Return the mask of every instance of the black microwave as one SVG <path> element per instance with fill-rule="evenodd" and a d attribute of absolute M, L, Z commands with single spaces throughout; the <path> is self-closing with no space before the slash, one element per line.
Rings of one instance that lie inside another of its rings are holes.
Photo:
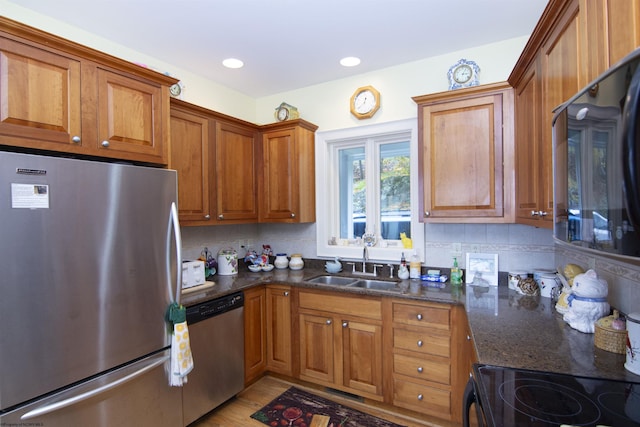
<path fill-rule="evenodd" d="M 556 109 L 553 120 L 554 202 L 554 237 L 557 241 L 601 254 L 610 255 L 636 264 L 640 262 L 640 49 L 636 49 L 569 100 Z"/>

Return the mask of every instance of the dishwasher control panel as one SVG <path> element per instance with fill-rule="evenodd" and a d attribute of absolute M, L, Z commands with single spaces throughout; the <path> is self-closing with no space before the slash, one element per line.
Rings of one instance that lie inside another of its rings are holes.
<path fill-rule="evenodd" d="M 201 303 L 186 309 L 186 319 L 188 324 L 192 324 L 205 319 L 222 314 L 228 311 L 242 307 L 244 304 L 244 295 L 241 291 L 228 295 L 212 300 Z"/>

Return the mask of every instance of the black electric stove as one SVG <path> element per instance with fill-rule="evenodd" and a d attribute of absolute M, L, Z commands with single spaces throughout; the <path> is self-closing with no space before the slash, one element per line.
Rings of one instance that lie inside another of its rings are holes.
<path fill-rule="evenodd" d="M 491 427 L 536 426 L 619 426 L 640 427 L 640 383 L 636 383 L 594 378 L 578 377 L 569 375 L 516 369 L 486 365 L 474 365 L 474 373 L 476 397 L 479 401 L 487 424 Z"/>

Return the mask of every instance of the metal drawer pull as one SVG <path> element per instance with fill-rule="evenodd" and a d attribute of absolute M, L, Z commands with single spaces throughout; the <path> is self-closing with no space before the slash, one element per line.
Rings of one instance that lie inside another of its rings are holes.
<path fill-rule="evenodd" d="M 289 291 L 284 291 L 284 296 L 289 296 Z"/>
<path fill-rule="evenodd" d="M 348 327 L 348 323 L 347 321 L 343 321 L 342 326 L 343 327 L 345 328 Z"/>
<path fill-rule="evenodd" d="M 423 367 L 418 367 L 417 370 L 418 373 L 422 373 L 423 371 Z"/>
<path fill-rule="evenodd" d="M 418 400 L 421 401 L 423 400 L 423 395 L 421 394 L 420 393 L 417 397 Z"/>
<path fill-rule="evenodd" d="M 417 346 L 420 347 L 424 346 L 423 345 L 423 341 L 422 340 L 418 340 L 417 342 Z"/>
<path fill-rule="evenodd" d="M 81 142 L 81 140 L 80 136 L 76 136 L 78 135 L 72 137 L 72 142 L 76 144 Z"/>
<path fill-rule="evenodd" d="M 327 319 L 329 320 L 326 320 L 326 323 L 327 325 L 331 325 L 332 322 L 331 319 Z"/>
<path fill-rule="evenodd" d="M 211 215 L 208 214 L 204 215 L 204 218 L 207 220 L 211 219 L 210 218 L 210 216 Z"/>
<path fill-rule="evenodd" d="M 103 140 L 105 141 L 102 141 L 101 145 L 106 148 L 108 148 L 110 144 L 108 140 Z"/>
<path fill-rule="evenodd" d="M 417 320 L 422 320 L 423 318 L 422 314 L 417 314 Z"/>

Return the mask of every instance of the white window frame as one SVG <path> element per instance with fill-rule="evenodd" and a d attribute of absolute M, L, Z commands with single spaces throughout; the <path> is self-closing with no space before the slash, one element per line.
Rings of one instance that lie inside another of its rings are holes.
<path fill-rule="evenodd" d="M 329 245 L 329 229 L 337 230 L 339 225 L 330 223 L 338 220 L 338 216 L 331 213 L 339 212 L 338 182 L 339 174 L 336 169 L 337 161 L 332 161 L 333 150 L 330 145 L 337 142 L 344 143 L 352 140 L 361 142 L 366 139 L 374 138 L 378 140 L 395 135 L 404 135 L 409 140 L 410 148 L 410 183 L 412 239 L 413 249 L 404 248 L 400 245 L 396 246 L 381 247 L 377 245 L 368 249 L 369 260 L 376 261 L 398 263 L 403 252 L 408 261 L 415 248 L 422 259 L 424 252 L 424 224 L 419 221 L 417 119 L 409 119 L 337 130 L 321 132 L 317 132 L 315 152 L 316 162 L 316 232 L 317 256 L 323 257 L 361 260 L 363 255 L 363 246 Z M 375 206 L 379 206 L 379 195 L 373 194 L 373 190 L 367 186 L 367 197 L 375 197 Z M 379 154 L 376 149 L 375 158 L 379 160 Z"/>

